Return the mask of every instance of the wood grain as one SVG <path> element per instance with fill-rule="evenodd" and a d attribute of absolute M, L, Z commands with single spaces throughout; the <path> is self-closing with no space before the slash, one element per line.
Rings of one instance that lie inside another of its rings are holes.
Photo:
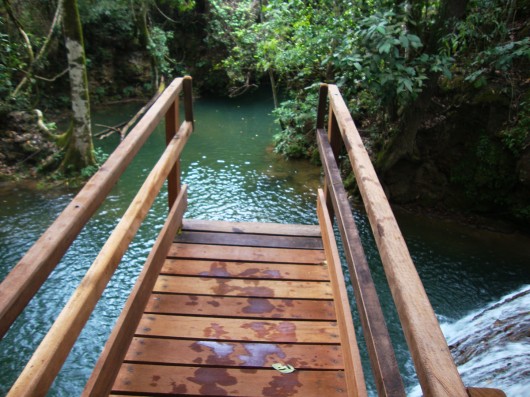
<path fill-rule="evenodd" d="M 506 395 L 502 390 L 490 388 L 467 388 L 467 390 L 469 397 L 506 397 Z"/>
<path fill-rule="evenodd" d="M 271 369 L 238 369 L 195 367 L 152 366 L 137 364 L 124 364 L 120 371 L 113 391 L 122 393 L 135 392 L 148 394 L 195 395 L 206 395 L 217 396 L 222 395 L 256 397 L 300 396 L 307 397 L 338 396 L 346 396 L 344 373 L 340 371 L 309 371 L 299 370 L 289 374 L 283 374 Z"/>
<path fill-rule="evenodd" d="M 238 247 L 174 243 L 170 249 L 168 257 L 195 259 L 208 259 L 222 261 L 242 261 L 265 262 L 299 263 L 304 264 L 320 264 L 325 260 L 323 251 L 315 250 L 289 249 L 250 247 Z"/>
<path fill-rule="evenodd" d="M 322 300 L 278 299 L 214 296 L 188 295 L 158 294 L 152 294 L 145 308 L 145 313 L 194 315 L 207 316 L 254 318 L 288 319 L 336 320 L 334 307 L 332 301 Z"/>
<path fill-rule="evenodd" d="M 253 297 L 288 298 L 315 299 L 332 299 L 331 285 L 327 282 L 290 281 L 276 280 L 258 280 L 230 279 L 199 277 L 185 277 L 160 275 L 152 291 L 162 293 L 194 294 L 207 295 L 240 296 Z"/>
<path fill-rule="evenodd" d="M 144 314 L 136 331 L 136 336 L 220 340 L 292 343 L 328 343 L 335 344 L 340 342 L 337 326 L 335 322 L 316 321 L 274 320 L 223 318 L 211 318 L 188 316 L 173 316 L 153 314 Z"/>
<path fill-rule="evenodd" d="M 245 278 L 268 279 L 296 280 L 317 281 L 325 281 L 330 279 L 326 265 L 315 265 L 276 263 L 236 262 L 222 261 L 183 259 L 167 259 L 161 271 L 162 274 L 228 278 Z"/>
<path fill-rule="evenodd" d="M 344 369 L 340 345 L 319 345 L 268 343 L 249 343 L 225 341 L 166 339 L 135 337 L 132 341 L 124 361 L 133 363 L 199 366 L 254 367 L 270 368 L 273 363 L 282 362 L 291 365 L 297 369 Z"/>
<path fill-rule="evenodd" d="M 185 219 L 183 225 L 183 229 L 193 231 L 241 233 L 247 233 L 273 235 L 286 235 L 297 236 L 320 237 L 320 230 L 318 225 L 307 225 L 287 224 L 269 223 L 247 222 L 232 222 L 207 220 Z"/>
<path fill-rule="evenodd" d="M 341 338 L 341 345 L 343 350 L 345 367 L 345 377 L 348 391 L 348 395 L 362 397 L 367 396 L 367 392 L 366 387 L 359 350 L 356 338 L 349 300 L 344 278 L 339 254 L 335 239 L 333 228 L 326 206 L 326 198 L 323 190 L 319 189 L 317 199 L 317 213 L 321 227 L 324 246 L 328 263 L 336 311 L 338 315 L 338 322 Z"/>
<path fill-rule="evenodd" d="M 188 231 L 185 230 L 176 237 L 175 242 L 199 244 L 209 244 L 216 245 L 265 247 L 280 248 L 322 249 L 322 241 L 320 237 L 279 236 L 254 234 L 241 234 L 235 239 L 233 233 L 219 232 L 210 232 Z"/>

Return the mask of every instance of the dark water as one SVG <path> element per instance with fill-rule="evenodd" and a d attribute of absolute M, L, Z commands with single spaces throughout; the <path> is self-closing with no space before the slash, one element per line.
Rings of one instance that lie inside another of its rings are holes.
<path fill-rule="evenodd" d="M 313 224 L 317 222 L 315 213 L 316 189 L 320 184 L 320 169 L 305 162 L 285 161 L 273 154 L 269 147 L 276 128 L 270 115 L 272 101 L 265 94 L 231 100 L 200 99 L 195 102 L 196 129 L 185 150 L 182 162 L 184 183 L 189 184 L 189 208 L 186 216 L 192 218 Z M 411 252 L 437 314 L 442 322 L 450 323 L 477 309 L 530 282 L 529 260 L 530 246 L 527 239 L 492 234 L 403 215 L 398 218 Z M 89 223 L 47 282 L 0 343 L 0 396 L 6 393 L 91 263 L 163 149 L 164 133 L 160 130 L 155 132 L 95 217 Z M 137 235 L 49 394 L 53 396 L 72 396 L 80 393 L 133 283 L 162 224 L 166 213 L 166 197 L 164 192 L 157 200 Z M 40 192 L 24 187 L 0 186 L 0 275 L 2 279 L 75 194 L 71 191 Z M 359 212 L 356 216 L 363 239 L 371 245 L 367 252 L 376 282 L 381 288 L 380 298 L 387 314 L 392 336 L 398 344 L 396 349 L 409 388 L 415 381 L 395 312 L 391 308 L 389 292 L 365 216 Z M 113 125 L 133 115 L 138 107 L 130 105 L 97 111 L 94 123 Z M 96 144 L 108 153 L 117 145 L 117 136 Z"/>

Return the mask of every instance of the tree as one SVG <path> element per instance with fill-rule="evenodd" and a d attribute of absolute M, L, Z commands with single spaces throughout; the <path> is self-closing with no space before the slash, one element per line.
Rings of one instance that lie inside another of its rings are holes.
<path fill-rule="evenodd" d="M 426 83 L 414 100 L 407 104 L 402 114 L 397 132 L 384 150 L 379 158 L 377 166 L 383 174 L 391 168 L 401 159 L 408 156 L 412 156 L 415 148 L 416 135 L 426 115 L 426 110 L 431 100 L 438 88 L 438 80 L 442 71 L 431 68 L 425 77 Z M 432 25 L 424 27 L 424 31 L 417 31 L 425 43 L 423 54 L 435 55 L 441 52 L 439 47 L 443 44 L 442 38 L 453 31 L 454 27 L 465 15 L 468 0 L 446 0 L 441 1 Z M 431 11 L 426 2 L 417 2 L 412 8 L 411 17 L 417 18 L 411 21 L 413 25 L 420 25 L 425 13 Z"/>
<path fill-rule="evenodd" d="M 92 139 L 90 116 L 89 92 L 82 29 L 78 9 L 77 0 L 64 0 L 63 23 L 65 44 L 67 49 L 68 71 L 70 82 L 70 87 L 72 118 L 71 125 L 64 137 L 65 152 L 61 167 L 65 171 L 80 171 L 84 168 L 96 164 Z"/>

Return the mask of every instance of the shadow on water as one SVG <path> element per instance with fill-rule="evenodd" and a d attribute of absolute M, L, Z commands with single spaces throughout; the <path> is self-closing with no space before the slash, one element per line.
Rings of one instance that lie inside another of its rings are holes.
<path fill-rule="evenodd" d="M 190 139 L 182 158 L 183 181 L 189 185 L 189 204 L 186 216 L 190 218 L 312 224 L 316 223 L 316 188 L 320 185 L 321 169 L 305 162 L 285 161 L 269 150 L 272 139 L 277 130 L 271 115 L 272 102 L 266 92 L 235 99 L 199 99 L 195 101 L 196 130 Z M 399 219 L 411 252 L 437 314 L 445 322 L 456 320 L 530 281 L 528 266 L 529 255 L 515 239 L 506 236 L 493 242 L 486 234 L 468 232 L 461 228 L 447 230 L 446 226 L 419 219 L 403 219 Z M 52 275 L 0 343 L 0 394 L 5 394 L 79 282 L 163 149 L 165 137 L 162 127 L 154 133 L 96 215 L 87 225 Z M 164 220 L 167 198 L 164 192 L 156 201 L 80 337 L 50 392 L 49 396 L 70 396 L 80 394 L 130 289 Z M 73 191 L 46 192 L 9 186 L 0 190 L 0 275 L 2 279 L 74 195 Z M 365 215 L 356 211 L 356 218 L 363 241 L 368 243 L 367 253 L 392 335 L 397 344 L 397 354 L 409 388 L 415 383 L 408 355 L 381 266 Z M 99 109 L 94 117 L 94 123 L 114 125 L 133 115 L 141 105 L 130 104 Z M 104 141 L 95 144 L 110 153 L 118 143 L 118 136 L 113 136 Z"/>

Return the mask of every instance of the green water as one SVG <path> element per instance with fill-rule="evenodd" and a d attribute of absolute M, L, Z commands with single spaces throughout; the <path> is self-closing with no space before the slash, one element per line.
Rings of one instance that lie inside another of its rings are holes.
<path fill-rule="evenodd" d="M 192 218 L 313 224 L 317 222 L 315 212 L 316 189 L 321 183 L 320 169 L 305 162 L 284 161 L 271 152 L 270 144 L 277 127 L 272 123 L 270 98 L 265 94 L 235 99 L 198 99 L 195 103 L 196 130 L 190 139 L 182 159 L 183 179 L 189 186 L 189 208 L 186 216 Z M 530 245 L 526 239 L 495 235 L 408 216 L 398 217 L 407 241 L 434 308 L 442 321 L 456 320 L 471 310 L 479 308 L 530 281 L 529 265 Z M 156 131 L 95 216 L 89 223 L 46 283 L 0 343 L 0 396 L 6 393 L 91 263 L 163 149 L 164 133 L 161 129 Z M 166 212 L 166 196 L 164 192 L 155 203 L 74 348 L 49 394 L 53 396 L 72 396 L 80 393 L 133 283 L 163 223 Z M 37 192 L 33 189 L 5 185 L 0 187 L 0 276 L 2 280 L 24 253 L 60 212 L 76 192 L 70 191 Z M 396 349 L 408 386 L 414 383 L 413 373 L 396 317 L 365 216 L 358 212 L 356 216 L 362 238 L 370 244 L 367 252 L 376 282 L 380 288 L 380 299 L 387 314 L 392 336 L 398 344 Z M 127 105 L 97 110 L 94 123 L 113 125 L 133 115 L 139 106 Z M 117 144 L 116 136 L 96 143 L 109 153 Z"/>

